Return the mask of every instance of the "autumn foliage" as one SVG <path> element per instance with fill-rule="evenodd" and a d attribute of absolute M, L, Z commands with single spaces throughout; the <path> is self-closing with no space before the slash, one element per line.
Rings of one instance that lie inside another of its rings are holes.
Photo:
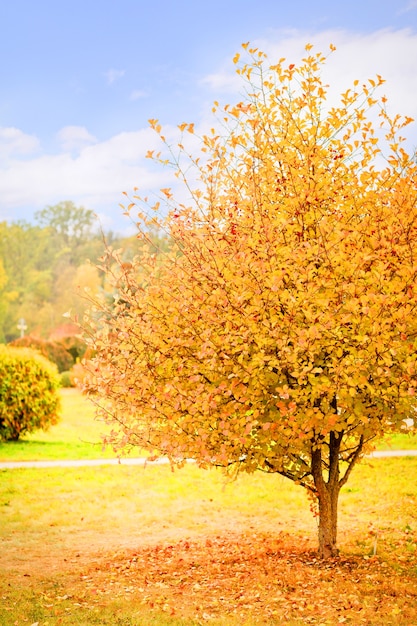
<path fill-rule="evenodd" d="M 404 148 L 401 131 L 411 120 L 387 115 L 384 97 L 376 95 L 383 81 L 379 76 L 363 85 L 356 83 L 340 96 L 339 104 L 331 107 L 320 73 L 326 57 L 307 46 L 306 56 L 298 66 L 282 60 L 272 66 L 263 52 L 243 46 L 247 64 L 234 59 L 248 96 L 242 103 L 213 109 L 221 126 L 201 138 L 201 155 L 188 156 L 184 138 L 177 147 L 167 146 L 168 157 L 149 155 L 175 167 L 190 197 L 189 202 L 177 203 L 170 189 L 161 190 L 161 201 L 149 208 L 147 200 L 135 195 L 126 210 L 138 222 L 139 254 L 128 266 L 120 261 L 119 252 L 109 249 L 102 266 L 114 280 L 114 303 L 95 301 L 86 328 L 97 355 L 86 390 L 115 428 L 108 440 L 118 450 L 135 445 L 166 456 L 176 465 L 191 457 L 202 466 L 218 465 L 232 470 L 277 472 L 305 487 L 318 504 L 320 555 L 327 557 L 336 553 L 337 497 L 356 462 L 370 450 L 376 437 L 403 428 L 416 390 L 416 291 L 417 251 L 416 164 Z M 157 225 L 172 243 L 170 250 L 157 255 L 148 234 L 148 224 Z M 185 137 L 195 132 L 192 124 L 178 127 Z M 162 127 L 153 119 L 150 123 L 160 135 Z"/>

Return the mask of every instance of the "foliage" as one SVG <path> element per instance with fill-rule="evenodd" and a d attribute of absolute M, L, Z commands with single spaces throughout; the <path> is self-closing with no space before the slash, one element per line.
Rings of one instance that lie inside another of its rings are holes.
<path fill-rule="evenodd" d="M 94 290 L 100 287 L 100 277 L 95 267 L 87 267 L 87 259 L 91 258 L 95 263 L 102 253 L 103 245 L 102 236 L 93 230 L 90 222 L 81 222 L 78 228 L 75 222 L 79 211 L 72 203 L 64 203 L 69 212 L 62 215 L 52 207 L 47 208 L 49 212 L 55 215 L 54 221 L 49 213 L 41 219 L 43 226 L 29 224 L 22 222 L 9 224 L 5 222 L 0 223 L 0 335 L 8 342 L 20 336 L 17 326 L 19 318 L 24 318 L 30 332 L 47 337 L 52 329 L 62 322 L 62 315 L 71 308 L 74 313 L 82 316 L 85 305 L 78 292 L 87 287 Z M 51 223 L 47 222 L 48 214 Z"/>
<path fill-rule="evenodd" d="M 87 346 L 84 340 L 80 336 L 76 335 L 68 335 L 63 337 L 57 342 L 61 345 L 70 353 L 73 359 L 74 363 L 83 357 L 86 351 Z"/>
<path fill-rule="evenodd" d="M 70 371 L 62 371 L 60 377 L 60 383 L 61 387 L 66 388 L 74 387 Z"/>
<path fill-rule="evenodd" d="M 35 351 L 28 349 L 0 346 L 0 438 L 9 441 L 17 441 L 21 435 L 40 429 L 46 430 L 52 425 L 57 423 L 59 418 L 60 402 L 58 393 L 59 381 L 55 366 Z"/>
<path fill-rule="evenodd" d="M 70 375 L 72 386 L 77 387 L 81 387 L 85 380 L 88 375 L 88 363 L 89 363 L 86 359 L 82 362 L 75 363 L 71 370 Z"/>
<path fill-rule="evenodd" d="M 10 346 L 19 347 L 27 347 L 36 350 L 50 361 L 56 364 L 59 372 L 62 372 L 70 369 L 74 363 L 74 359 L 71 353 L 61 342 L 49 341 L 29 335 L 26 336 L 16 339 L 9 344 Z"/>
<path fill-rule="evenodd" d="M 320 73 L 325 57 L 307 47 L 307 55 L 299 66 L 286 65 L 285 58 L 270 66 L 264 53 L 242 46 L 250 61 L 237 70 L 246 86 L 247 99 L 222 111 L 223 134 L 214 129 L 201 138 L 202 155 L 186 159 L 185 139 L 170 150 L 171 158 L 154 157 L 174 166 L 191 194 L 190 205 L 176 203 L 169 189 L 160 190 L 172 208 L 165 218 L 158 202 L 148 219 L 146 200 L 135 195 L 126 212 L 138 211 L 139 238 L 147 240 L 146 225 L 156 221 L 173 243 L 171 250 L 159 257 L 144 245 L 128 266 L 109 248 L 104 268 L 117 286 L 113 307 L 96 299 L 87 332 L 97 353 L 85 391 L 101 402 L 100 414 L 115 425 L 109 440 L 115 447 L 140 446 L 167 456 L 180 466 L 188 456 L 204 467 L 217 465 L 237 471 L 278 473 L 305 487 L 319 508 L 319 553 L 326 558 L 336 553 L 337 507 L 339 493 L 357 461 L 370 450 L 376 437 L 403 428 L 415 393 L 417 332 L 415 279 L 417 251 L 416 163 L 403 148 L 400 132 L 411 120 L 387 115 L 384 97 L 375 98 L 382 77 L 359 86 L 357 82 L 340 97 L 340 106 L 330 107 Z M 179 131 L 194 134 L 194 125 L 182 124 Z M 157 120 L 150 123 L 164 140 Z M 119 272 L 112 269 L 119 258 Z"/>
<path fill-rule="evenodd" d="M 78 361 L 72 366 L 71 370 L 67 371 L 61 373 L 61 385 L 64 387 L 81 387 L 83 384 L 85 379 L 88 374 L 88 370 L 85 365 L 88 361 L 82 362 Z"/>

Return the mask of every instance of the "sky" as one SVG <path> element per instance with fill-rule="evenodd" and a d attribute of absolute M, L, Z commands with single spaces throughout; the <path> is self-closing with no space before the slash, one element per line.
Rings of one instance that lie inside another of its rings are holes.
<path fill-rule="evenodd" d="M 315 51 L 327 52 L 331 42 L 337 49 L 326 65 L 326 79 L 339 92 L 345 91 L 356 79 L 365 80 L 379 74 L 386 80 L 382 90 L 388 98 L 388 111 L 417 118 L 417 0 L 174 0 L 1 0 L 0 11 L 0 221 L 33 221 L 36 211 L 67 200 L 94 211 L 105 229 L 123 233 L 131 227 L 119 206 L 136 186 L 144 196 L 172 184 L 173 172 L 157 166 L 145 158 L 147 151 L 161 147 L 147 120 L 157 118 L 170 137 L 181 122 L 194 123 L 198 129 L 208 126 L 212 101 L 235 102 L 240 99 L 232 58 L 245 41 L 267 52 L 272 63 L 285 56 L 289 61 L 300 58 L 306 44 L 312 42 Z M 407 129 L 407 139 L 413 148 L 417 146 L 417 123 Z"/>

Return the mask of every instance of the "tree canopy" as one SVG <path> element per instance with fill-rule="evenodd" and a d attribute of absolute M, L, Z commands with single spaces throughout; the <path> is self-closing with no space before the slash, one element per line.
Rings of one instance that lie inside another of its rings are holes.
<path fill-rule="evenodd" d="M 376 95 L 384 81 L 378 76 L 361 85 L 356 81 L 332 107 L 320 73 L 326 57 L 307 46 L 305 58 L 297 66 L 282 59 L 271 65 L 264 52 L 242 46 L 247 63 L 234 59 L 247 94 L 242 102 L 213 109 L 220 123 L 201 139 L 201 154 L 188 156 L 183 139 L 178 148 L 168 146 L 168 159 L 160 154 L 153 157 L 174 166 L 190 195 L 190 202 L 177 202 L 170 189 L 160 190 L 171 209 L 165 214 L 158 202 L 150 211 L 146 200 L 135 194 L 126 210 L 135 214 L 142 246 L 130 264 L 118 262 L 119 252 L 109 249 L 103 267 L 114 278 L 116 293 L 113 303 L 96 300 L 86 328 L 96 355 L 86 390 L 115 427 L 108 440 L 117 450 L 133 444 L 167 456 L 176 465 L 191 457 L 204 467 L 215 465 L 239 471 L 277 472 L 305 487 L 319 505 L 319 551 L 324 558 L 336 554 L 337 506 L 339 493 L 357 461 L 370 450 L 377 436 L 403 428 L 415 395 L 416 367 L 417 176 L 415 160 L 406 152 L 401 132 L 411 119 L 387 114 L 385 97 Z M 150 221 L 165 231 L 172 242 L 170 250 L 158 255 L 147 240 Z M 180 124 L 181 134 L 194 133 L 193 124 Z M 164 139 L 159 122 L 151 119 L 151 125 Z"/>

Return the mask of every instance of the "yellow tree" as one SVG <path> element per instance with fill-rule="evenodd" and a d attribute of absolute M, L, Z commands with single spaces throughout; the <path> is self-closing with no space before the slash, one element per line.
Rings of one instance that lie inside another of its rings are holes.
<path fill-rule="evenodd" d="M 138 221 L 139 254 L 130 264 L 117 263 L 119 252 L 109 250 L 103 266 L 113 273 L 116 294 L 112 306 L 97 300 L 86 323 L 96 355 L 86 390 L 115 429 L 107 440 L 118 449 L 132 445 L 166 455 L 176 465 L 191 457 L 204 467 L 216 465 L 238 471 L 278 473 L 305 487 L 319 505 L 319 553 L 326 558 L 336 553 L 338 495 L 357 461 L 370 450 L 376 437 L 403 428 L 416 391 L 416 297 L 417 246 L 416 165 L 404 149 L 400 129 L 412 120 L 387 116 L 384 99 L 374 94 L 383 81 L 378 77 L 359 87 L 357 82 L 341 96 L 339 106 L 330 107 L 320 73 L 326 57 L 307 46 L 305 57 L 297 67 L 282 59 L 272 66 L 263 52 L 243 46 L 248 62 L 240 65 L 239 54 L 234 60 L 247 92 L 244 102 L 214 110 L 224 129 L 201 137 L 201 153 L 193 159 L 180 142 L 178 155 L 168 146 L 169 159 L 189 193 L 191 201 L 177 204 L 169 189 L 161 190 L 171 208 L 166 214 L 157 203 L 150 219 L 147 200 L 135 195 L 126 210 Z M 157 255 L 151 241 L 146 245 L 149 220 L 165 231 L 172 242 L 171 250 Z M 194 132 L 193 125 L 183 124 L 178 128 L 186 135 Z M 161 134 L 157 120 L 150 123 Z"/>

